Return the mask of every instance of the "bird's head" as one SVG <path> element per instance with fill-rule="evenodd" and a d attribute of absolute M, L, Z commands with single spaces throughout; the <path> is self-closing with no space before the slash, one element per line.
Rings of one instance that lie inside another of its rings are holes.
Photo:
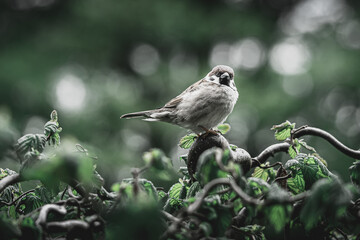
<path fill-rule="evenodd" d="M 234 90 L 236 90 L 236 88 L 234 80 L 234 72 L 232 68 L 228 66 L 224 65 L 217 65 L 209 72 L 205 78 L 207 80 L 215 83 L 220 85 L 224 85 L 229 87 L 233 89 Z"/>

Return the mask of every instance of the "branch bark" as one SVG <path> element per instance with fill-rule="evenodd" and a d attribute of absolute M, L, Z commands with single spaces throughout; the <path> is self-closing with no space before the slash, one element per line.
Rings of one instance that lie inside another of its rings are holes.
<path fill-rule="evenodd" d="M 350 157 L 356 159 L 360 159 L 360 150 L 355 150 L 350 148 L 346 146 L 333 136 L 329 133 L 321 129 L 313 127 L 304 126 L 297 129 L 294 129 L 292 133 L 292 138 L 299 138 L 303 136 L 315 136 L 323 138 L 341 152 Z M 258 166 L 258 162 L 263 163 L 270 157 L 274 156 L 275 153 L 282 152 L 287 152 L 289 147 L 292 146 L 287 142 L 280 143 L 274 144 L 268 147 L 264 150 L 257 156 L 253 158 L 253 161 L 251 166 L 252 168 Z"/>
<path fill-rule="evenodd" d="M 334 136 L 327 132 L 321 129 L 313 127 L 302 127 L 304 128 L 299 128 L 299 130 L 294 130 L 294 135 L 293 133 L 294 138 L 299 138 L 306 135 L 317 136 L 322 138 L 326 140 L 337 149 L 346 155 L 347 155 L 352 158 L 359 159 L 360 159 L 360 151 L 352 149 L 346 146 L 337 139 Z"/>
<path fill-rule="evenodd" d="M 9 175 L 0 180 L 0 193 L 7 187 L 10 185 L 17 183 L 20 181 L 20 174 L 16 173 L 15 174 Z"/>

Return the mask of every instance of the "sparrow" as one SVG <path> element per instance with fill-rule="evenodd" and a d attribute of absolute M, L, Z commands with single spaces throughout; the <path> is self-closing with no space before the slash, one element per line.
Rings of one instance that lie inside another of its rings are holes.
<path fill-rule="evenodd" d="M 205 131 L 207 133 L 217 133 L 212 129 L 219 124 L 224 122 L 228 116 L 233 110 L 238 98 L 238 92 L 234 80 L 234 72 L 231 67 L 224 65 L 218 65 L 213 68 L 204 78 L 195 83 L 190 86 L 178 96 L 172 99 L 162 107 L 157 109 L 131 113 L 122 115 L 120 118 L 128 118 L 144 117 L 146 121 L 160 121 L 170 123 L 190 130 L 199 135 L 201 133 Z"/>

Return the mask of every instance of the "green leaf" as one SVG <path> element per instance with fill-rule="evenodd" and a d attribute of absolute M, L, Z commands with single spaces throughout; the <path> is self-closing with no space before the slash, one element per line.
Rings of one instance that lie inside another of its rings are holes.
<path fill-rule="evenodd" d="M 169 190 L 168 195 L 168 199 L 164 207 L 164 210 L 169 212 L 171 213 L 179 209 L 184 206 L 184 200 L 188 190 L 190 188 L 181 183 L 175 183 Z"/>
<path fill-rule="evenodd" d="M 46 140 L 46 138 L 44 134 L 29 134 L 25 135 L 19 139 L 18 139 L 16 144 L 15 147 L 16 152 L 20 158 L 23 158 L 26 153 L 33 149 L 38 151 L 41 152 L 42 152 L 45 146 Z"/>
<path fill-rule="evenodd" d="M 180 167 L 178 172 L 182 174 L 186 179 L 190 179 L 190 174 L 189 176 L 188 168 L 186 167 L 181 167 L 183 166 Z"/>
<path fill-rule="evenodd" d="M 263 232 L 265 228 L 266 227 L 258 225 L 254 224 L 256 225 L 248 225 L 244 227 L 239 227 L 241 228 L 237 229 L 242 235 L 246 235 L 244 237 L 245 240 L 264 240 L 266 239 L 264 234 Z"/>
<path fill-rule="evenodd" d="M 159 149 L 154 148 L 149 151 L 144 153 L 143 158 L 144 161 L 147 165 L 152 167 L 157 170 L 161 170 L 170 169 L 172 166 L 172 162 L 170 158 L 166 157 L 163 151 Z"/>
<path fill-rule="evenodd" d="M 58 147 L 60 144 L 60 137 L 59 133 L 63 130 L 61 129 L 63 128 L 59 127 L 58 119 L 58 115 L 56 110 L 53 110 L 50 116 L 50 121 L 47 122 L 44 127 L 44 134 L 48 140 L 49 144 L 49 145 L 53 145 L 54 147 Z"/>
<path fill-rule="evenodd" d="M 154 200 L 157 201 L 157 192 L 155 187 L 152 182 L 146 179 L 140 178 L 136 180 L 138 181 L 137 182 L 141 192 L 144 193 L 147 198 L 150 197 Z M 133 189 L 135 182 L 136 181 L 132 178 L 125 178 L 127 179 L 123 179 L 121 185 L 120 184 L 120 189 L 124 189 L 125 191 L 129 191 L 130 189 L 134 190 Z M 129 184 L 133 187 L 131 188 L 129 188 L 125 185 Z M 130 199 L 132 196 L 132 194 L 130 194 Z"/>
<path fill-rule="evenodd" d="M 223 178 L 228 176 L 229 174 L 226 172 L 220 169 L 216 161 L 216 156 L 221 156 L 222 159 L 223 154 L 222 150 L 218 148 L 213 148 L 205 151 L 201 154 L 198 161 L 197 166 L 196 178 L 200 183 L 203 186 L 212 180 L 218 178 Z"/>
<path fill-rule="evenodd" d="M 38 208 L 44 205 L 45 204 L 38 195 L 35 194 L 37 193 L 32 192 L 28 194 L 20 200 L 20 204 L 24 204 L 25 208 L 24 209 L 24 214 L 25 214 L 29 213 Z"/>
<path fill-rule="evenodd" d="M 298 194 L 305 191 L 305 181 L 303 177 L 302 171 L 300 170 L 294 177 L 287 179 L 287 186 L 292 193 L 297 194 Z"/>
<path fill-rule="evenodd" d="M 197 137 L 198 136 L 194 133 L 192 133 L 187 135 L 182 138 L 181 139 L 179 145 L 181 148 L 186 149 L 190 148 L 194 142 Z"/>
<path fill-rule="evenodd" d="M 110 187 L 111 191 L 115 192 L 119 192 L 120 190 L 120 188 L 121 184 L 119 183 L 114 183 L 113 185 L 112 183 L 111 189 Z"/>
<path fill-rule="evenodd" d="M 284 228 L 285 224 L 289 222 L 292 209 L 292 205 L 287 203 L 290 196 L 288 192 L 283 189 L 276 183 L 271 185 L 265 197 L 268 205 L 263 207 L 265 208 L 263 209 L 267 219 L 276 232 L 280 232 Z"/>
<path fill-rule="evenodd" d="M 199 227 L 204 233 L 204 234 L 206 237 L 210 237 L 213 231 L 212 232 L 212 228 L 210 224 L 206 222 L 201 222 L 199 226 Z"/>
<path fill-rule="evenodd" d="M 186 185 L 179 183 L 175 183 L 170 189 L 168 193 L 168 196 L 170 200 L 170 205 L 175 205 L 179 202 L 176 200 L 181 200 L 185 199 L 187 192 L 189 188 L 190 187 L 184 186 Z"/>
<path fill-rule="evenodd" d="M 260 178 L 255 177 L 251 177 L 246 180 L 248 180 L 247 191 L 248 194 L 254 197 L 259 197 L 265 194 L 269 191 L 270 186 L 267 182 Z"/>
<path fill-rule="evenodd" d="M 291 136 L 291 132 L 295 127 L 295 123 L 292 123 L 288 121 L 287 121 L 283 123 L 278 125 L 274 125 L 271 129 L 271 130 L 275 130 L 275 136 L 276 140 L 283 141 L 290 137 Z"/>
<path fill-rule="evenodd" d="M 273 167 L 264 169 L 265 168 L 256 167 L 254 170 L 253 174 L 250 176 L 257 178 L 259 178 L 267 182 L 275 178 L 276 174 L 274 169 L 272 168 Z M 266 164 L 262 164 L 263 167 L 269 166 L 269 165 L 268 161 Z"/>
<path fill-rule="evenodd" d="M 346 209 L 350 203 L 352 196 L 350 191 L 338 179 L 334 178 L 333 180 L 323 179 L 316 182 L 313 186 L 311 190 L 311 195 L 306 199 L 305 204 L 300 214 L 300 220 L 304 223 L 306 231 L 314 228 L 321 219 L 325 220 L 331 223 L 338 222 L 339 218 L 343 217 Z"/>
<path fill-rule="evenodd" d="M 81 155 L 74 153 L 67 153 L 66 151 L 62 151 L 59 148 L 53 158 L 41 160 L 29 168 L 23 168 L 21 173 L 23 178 L 27 180 L 40 180 L 49 190 L 51 189 L 56 195 L 59 190 L 59 182 L 61 181 L 67 183 L 71 180 L 76 179 L 83 182 L 90 187 L 90 185 L 93 175 L 93 166 L 92 161 L 94 160 L 85 155 Z"/>
<path fill-rule="evenodd" d="M 290 146 L 288 150 L 288 152 L 291 157 L 291 158 L 295 158 L 299 153 L 301 146 L 298 140 L 299 139 L 294 139 L 294 143 L 291 145 Z"/>
<path fill-rule="evenodd" d="M 285 226 L 287 222 L 289 222 L 292 209 L 291 205 L 289 204 L 279 205 L 281 204 L 274 204 L 276 205 L 267 206 L 265 209 L 265 214 L 270 224 L 276 232 L 280 232 Z"/>
<path fill-rule="evenodd" d="M 229 124 L 225 123 L 223 124 L 219 124 L 217 127 L 217 128 L 223 135 L 230 131 L 231 127 Z"/>
<path fill-rule="evenodd" d="M 221 200 L 218 194 L 214 194 L 216 195 L 211 195 L 206 197 L 202 206 L 199 212 L 200 214 L 204 215 L 212 227 L 214 237 L 219 237 L 224 236 L 226 229 L 230 226 L 232 219 L 234 215 L 233 210 L 230 208 L 221 204 Z"/>
<path fill-rule="evenodd" d="M 186 197 L 187 199 L 191 197 L 195 197 L 196 194 L 201 190 L 201 186 L 199 182 L 197 181 L 193 183 L 190 187 L 187 193 Z"/>
<path fill-rule="evenodd" d="M 316 156 L 312 155 L 308 155 L 300 153 L 296 157 L 295 159 L 290 160 L 285 164 L 285 168 L 291 171 L 294 178 L 299 175 L 304 179 L 305 183 L 305 189 L 310 189 L 313 184 L 318 180 L 322 178 L 326 178 L 330 179 L 334 177 L 334 176 L 326 167 Z M 301 180 L 300 178 L 297 180 Z"/>
<path fill-rule="evenodd" d="M 360 187 L 360 161 L 358 160 L 354 162 L 353 163 L 352 167 L 351 165 L 349 169 L 350 174 L 350 178 L 353 184 L 354 184 Z"/>

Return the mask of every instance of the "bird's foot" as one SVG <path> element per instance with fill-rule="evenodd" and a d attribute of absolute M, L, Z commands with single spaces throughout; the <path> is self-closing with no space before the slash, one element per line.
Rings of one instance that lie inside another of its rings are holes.
<path fill-rule="evenodd" d="M 220 131 L 217 131 L 212 129 L 208 129 L 200 125 L 199 127 L 203 129 L 203 130 L 206 132 L 201 135 L 202 136 L 207 137 L 209 134 L 218 135 L 220 134 Z"/>

